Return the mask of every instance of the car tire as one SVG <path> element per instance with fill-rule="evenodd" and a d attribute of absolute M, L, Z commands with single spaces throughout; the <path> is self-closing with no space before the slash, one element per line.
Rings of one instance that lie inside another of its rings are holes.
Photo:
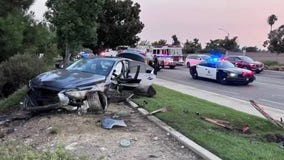
<path fill-rule="evenodd" d="M 176 67 L 174 66 L 170 66 L 170 69 L 174 69 Z"/>
<path fill-rule="evenodd" d="M 163 70 L 165 68 L 164 63 L 164 61 L 161 61 L 161 65 L 160 65 Z"/>
<path fill-rule="evenodd" d="M 100 111 L 106 112 L 105 111 L 107 110 L 108 106 L 108 99 L 106 95 L 104 93 L 100 92 L 96 92 L 88 94 L 86 98 L 87 98 L 87 102 L 90 108 L 89 107 L 89 111 L 95 112 Z"/>
<path fill-rule="evenodd" d="M 152 97 L 156 95 L 156 90 L 152 87 L 154 86 L 150 86 L 148 90 L 147 91 L 147 95 L 148 97 Z"/>
<path fill-rule="evenodd" d="M 220 73 L 217 79 L 217 81 L 221 84 L 226 85 L 227 83 L 227 81 L 225 77 L 226 77 L 225 73 Z"/>
<path fill-rule="evenodd" d="M 190 73 L 193 79 L 195 79 L 195 80 L 199 78 L 198 75 L 197 71 L 192 68 L 188 69 L 190 70 Z"/>
<path fill-rule="evenodd" d="M 26 95 L 24 99 L 24 102 L 22 106 L 21 105 L 21 110 L 25 111 L 25 110 L 29 109 L 27 108 L 31 106 L 31 104 L 32 104 L 30 99 L 29 96 Z"/>

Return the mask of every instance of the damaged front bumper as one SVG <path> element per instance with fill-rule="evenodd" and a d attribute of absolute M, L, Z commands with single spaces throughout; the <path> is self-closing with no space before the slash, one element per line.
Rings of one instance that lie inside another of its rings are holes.
<path fill-rule="evenodd" d="M 107 96 L 102 92 L 99 90 L 92 89 L 90 90 L 79 90 L 75 89 L 71 90 L 65 90 L 55 93 L 57 92 L 53 90 L 49 90 L 45 88 L 30 88 L 29 92 L 28 93 L 25 98 L 24 106 L 24 110 L 35 112 L 37 111 L 57 109 L 61 108 L 64 109 L 71 111 L 80 109 L 80 111 L 87 112 L 88 108 L 94 111 L 100 110 L 105 111 L 107 108 L 108 104 L 107 100 Z"/>

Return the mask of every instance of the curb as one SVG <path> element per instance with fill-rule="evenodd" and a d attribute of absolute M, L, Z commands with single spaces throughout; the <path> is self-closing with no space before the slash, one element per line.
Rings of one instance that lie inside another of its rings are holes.
<path fill-rule="evenodd" d="M 166 124 L 156 117 L 152 115 L 149 115 L 149 112 L 142 108 L 138 108 L 140 107 L 132 101 L 128 98 L 127 97 L 126 101 L 131 107 L 137 110 L 143 115 L 147 117 L 150 121 L 154 123 L 167 132 L 185 146 L 190 149 L 195 153 L 206 160 L 223 160 L 199 145 L 194 142 L 171 127 Z"/>

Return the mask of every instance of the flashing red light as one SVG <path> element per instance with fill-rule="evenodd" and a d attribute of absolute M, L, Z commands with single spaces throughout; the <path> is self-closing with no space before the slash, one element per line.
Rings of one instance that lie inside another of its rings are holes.
<path fill-rule="evenodd" d="M 105 56 L 105 52 L 102 52 L 98 55 L 102 56 Z"/>
<path fill-rule="evenodd" d="M 220 58 L 221 63 L 222 62 L 226 61 L 226 59 L 224 58 Z"/>

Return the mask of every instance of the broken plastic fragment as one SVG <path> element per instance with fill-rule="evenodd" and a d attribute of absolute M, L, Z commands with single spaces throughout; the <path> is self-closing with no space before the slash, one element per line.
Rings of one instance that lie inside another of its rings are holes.
<path fill-rule="evenodd" d="M 120 142 L 120 146 L 125 147 L 129 147 L 131 144 L 130 140 L 126 139 L 122 139 Z"/>
<path fill-rule="evenodd" d="M 108 117 L 108 118 L 103 119 L 102 122 L 102 127 L 105 129 L 110 129 L 114 126 L 120 126 L 125 127 L 127 126 L 123 120 L 119 120 L 113 119 Z"/>

